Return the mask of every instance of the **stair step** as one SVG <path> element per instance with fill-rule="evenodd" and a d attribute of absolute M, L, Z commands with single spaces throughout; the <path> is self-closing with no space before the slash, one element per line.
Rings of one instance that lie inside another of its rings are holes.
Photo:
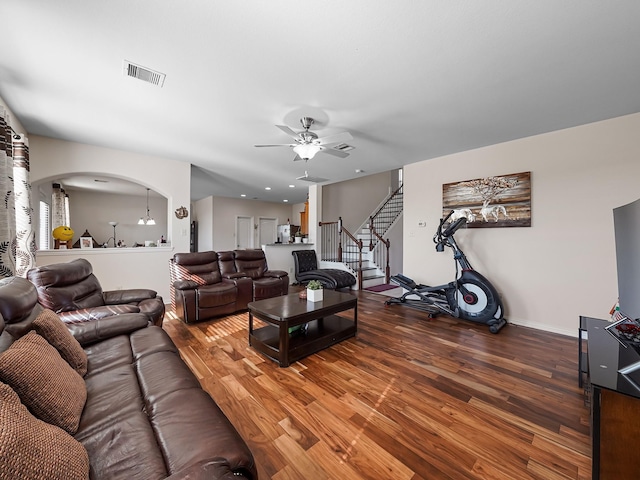
<path fill-rule="evenodd" d="M 364 278 L 363 277 L 362 286 L 364 288 L 366 288 L 371 287 L 376 285 L 380 285 L 385 283 L 385 277 L 383 276 L 376 276 L 378 277 Z"/>

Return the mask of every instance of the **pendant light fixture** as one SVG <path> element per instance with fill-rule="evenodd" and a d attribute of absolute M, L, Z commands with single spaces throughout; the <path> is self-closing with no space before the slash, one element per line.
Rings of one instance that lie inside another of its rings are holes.
<path fill-rule="evenodd" d="M 149 201 L 149 193 L 150 189 L 148 187 L 147 190 L 146 188 L 147 192 L 146 213 L 146 221 L 144 217 L 141 217 L 138 222 L 138 225 L 154 225 L 156 224 L 154 219 L 150 216 Z"/>

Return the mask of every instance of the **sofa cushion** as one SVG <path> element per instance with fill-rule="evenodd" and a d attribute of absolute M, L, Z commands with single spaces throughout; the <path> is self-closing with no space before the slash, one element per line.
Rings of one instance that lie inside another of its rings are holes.
<path fill-rule="evenodd" d="M 86 375 L 87 369 L 87 355 L 79 343 L 73 336 L 69 330 L 57 315 L 49 309 L 44 309 L 36 318 L 32 324 L 38 334 L 45 338 L 47 342 L 56 348 L 64 360 L 77 372 L 82 376 Z"/>
<path fill-rule="evenodd" d="M 254 300 L 269 298 L 276 296 L 282 295 L 283 291 L 283 281 L 278 278 L 265 277 L 253 280 L 254 294 Z"/>
<path fill-rule="evenodd" d="M 212 399 L 209 394 L 200 388 L 190 388 L 188 389 L 178 389 L 157 398 L 153 405 L 153 410 L 150 415 L 158 441 L 166 459 L 168 470 L 172 474 L 210 457 L 210 452 L 215 452 L 216 457 L 226 458 L 232 470 L 244 469 L 249 470 L 255 469 L 255 465 L 246 463 L 253 457 L 239 434 L 219 407 Z M 190 445 L 190 449 L 185 449 L 183 445 Z"/>
<path fill-rule="evenodd" d="M 0 379 L 12 387 L 35 416 L 46 422 L 60 427 L 72 434 L 76 432 L 86 399 L 86 388 L 82 377 L 63 359 L 55 348 L 34 331 L 30 331 L 11 345 L 0 357 Z"/>
<path fill-rule="evenodd" d="M 118 367 L 124 365 L 129 365 L 133 363 L 133 358 L 129 339 L 127 335 L 119 335 L 91 344 L 84 349 L 88 356 L 88 372 L 84 381 L 88 381 L 90 376 L 98 374 L 106 370 Z"/>
<path fill-rule="evenodd" d="M 82 445 L 63 430 L 34 417 L 21 402 L 17 394 L 7 385 L 0 383 L 0 447 L 0 477 L 8 479 L 26 478 L 36 480 L 64 480 L 87 479 L 89 475 L 89 460 L 86 451 Z"/>
<path fill-rule="evenodd" d="M 117 421 L 102 424 L 99 428 L 95 428 L 85 432 L 80 432 L 76 437 L 86 449 L 89 454 L 91 474 L 91 479 L 128 480 L 140 480 L 163 479 L 168 476 L 167 469 L 162 453 L 158 446 L 156 438 L 146 413 L 142 410 L 132 411 L 124 409 L 117 413 Z M 192 408 L 187 403 L 182 408 Z"/>
<path fill-rule="evenodd" d="M 237 298 L 237 289 L 235 284 L 222 282 L 214 285 L 208 285 L 199 287 L 197 291 L 198 300 L 197 303 L 198 308 L 210 308 L 230 304 L 235 302 Z"/>
<path fill-rule="evenodd" d="M 252 278 L 253 280 L 262 278 L 267 270 L 267 265 L 264 252 L 260 249 L 247 249 L 243 250 L 234 250 L 236 267 L 238 272 L 241 272 Z"/>

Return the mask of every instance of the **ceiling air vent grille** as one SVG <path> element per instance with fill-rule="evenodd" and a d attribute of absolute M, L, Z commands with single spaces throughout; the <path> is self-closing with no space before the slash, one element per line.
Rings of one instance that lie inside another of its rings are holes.
<path fill-rule="evenodd" d="M 125 76 L 134 78 L 162 87 L 166 76 L 167 75 L 130 62 L 124 59 L 123 68 L 123 72 Z"/>
<path fill-rule="evenodd" d="M 317 177 L 309 176 L 307 172 L 306 171 L 304 176 L 296 177 L 296 180 L 306 181 L 314 183 L 321 183 L 329 180 L 321 177 Z"/>
<path fill-rule="evenodd" d="M 354 149 L 355 147 L 352 146 L 345 143 L 341 143 L 331 147 L 334 149 L 340 151 L 349 151 Z"/>

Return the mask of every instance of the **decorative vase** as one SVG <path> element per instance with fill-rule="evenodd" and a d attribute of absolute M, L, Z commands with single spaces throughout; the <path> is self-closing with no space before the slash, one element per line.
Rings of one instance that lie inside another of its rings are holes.
<path fill-rule="evenodd" d="M 307 237 L 303 237 L 302 239 L 302 243 L 306 244 L 308 243 L 308 239 Z"/>
<path fill-rule="evenodd" d="M 323 289 L 313 290 L 307 289 L 307 300 L 313 302 L 318 302 L 323 300 Z"/>

